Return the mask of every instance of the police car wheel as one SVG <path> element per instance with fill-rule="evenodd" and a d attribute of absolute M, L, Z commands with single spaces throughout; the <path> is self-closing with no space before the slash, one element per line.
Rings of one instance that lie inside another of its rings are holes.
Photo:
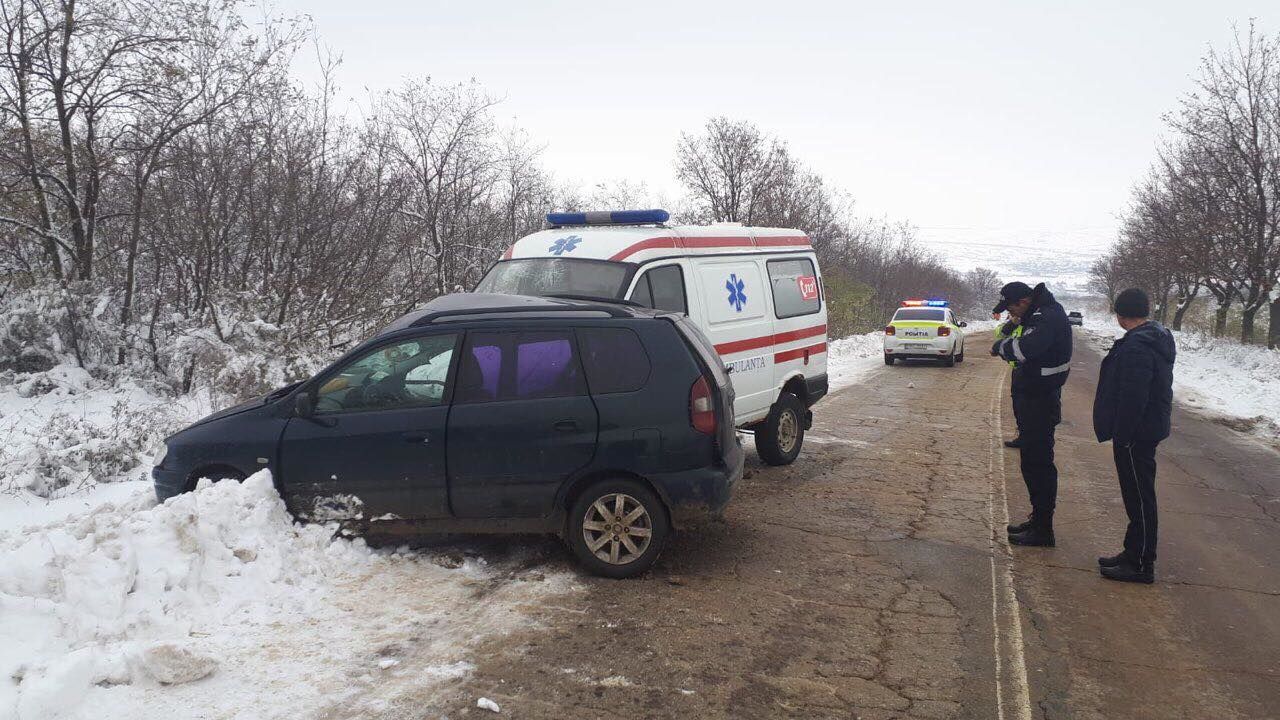
<path fill-rule="evenodd" d="M 946 367 L 954 367 L 957 361 L 954 352 L 945 357 L 943 362 Z"/>
<path fill-rule="evenodd" d="M 787 465 L 792 463 L 799 455 L 803 442 L 805 405 L 794 394 L 783 392 L 773 405 L 768 416 L 755 433 L 757 452 L 762 461 L 770 465 Z"/>
<path fill-rule="evenodd" d="M 569 512 L 566 538 L 571 550 L 581 564 L 593 574 L 617 579 L 633 577 L 646 571 L 653 565 L 662 549 L 669 532 L 669 522 L 665 507 L 653 492 L 641 482 L 627 479 L 611 479 L 596 482 L 579 495 Z"/>
<path fill-rule="evenodd" d="M 895 364 L 895 358 L 891 356 L 886 355 L 884 359 L 886 365 L 891 366 Z"/>

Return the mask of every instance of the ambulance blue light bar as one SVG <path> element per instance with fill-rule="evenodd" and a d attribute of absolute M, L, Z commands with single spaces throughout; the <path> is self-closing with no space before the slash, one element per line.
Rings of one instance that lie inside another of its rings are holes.
<path fill-rule="evenodd" d="M 667 211 L 660 209 L 639 210 L 576 212 L 550 213 L 546 214 L 546 222 L 552 226 L 590 225 L 622 225 L 661 224 L 667 222 L 671 216 Z"/>
<path fill-rule="evenodd" d="M 903 307 L 949 307 L 949 301 L 938 299 L 909 299 L 901 302 Z"/>

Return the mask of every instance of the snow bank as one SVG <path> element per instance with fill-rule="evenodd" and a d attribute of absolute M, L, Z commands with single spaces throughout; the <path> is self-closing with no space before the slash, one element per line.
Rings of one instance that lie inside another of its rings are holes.
<path fill-rule="evenodd" d="M 419 553 L 372 551 L 361 541 L 333 539 L 332 527 L 294 524 L 265 470 L 240 483 L 209 484 L 157 506 L 149 490 L 41 528 L 0 535 L 0 717 L 33 718 L 312 716 L 340 708 L 344 717 L 385 706 L 410 689 L 420 703 L 434 686 L 467 673 L 466 649 L 476 641 L 529 621 L 519 609 L 532 599 L 567 589 L 567 575 L 504 576 L 473 559 L 452 570 Z"/>
<path fill-rule="evenodd" d="M 1175 400 L 1189 407 L 1232 420 L 1235 427 L 1269 439 L 1280 439 L 1280 352 L 1269 350 L 1262 346 L 1244 345 L 1232 339 L 1214 338 L 1197 332 L 1174 332 L 1178 353 L 1174 371 Z M 1114 340 L 1125 334 L 1111 315 L 1096 313 L 1086 317 L 1085 327 L 1096 346 L 1105 352 Z"/>

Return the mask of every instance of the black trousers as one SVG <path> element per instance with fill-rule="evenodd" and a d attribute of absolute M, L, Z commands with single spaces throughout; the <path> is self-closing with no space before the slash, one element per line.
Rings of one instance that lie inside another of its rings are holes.
<path fill-rule="evenodd" d="M 1061 387 L 1053 388 L 1018 388 L 1013 391 L 1014 412 L 1021 440 L 1020 454 L 1022 475 L 1027 488 L 1032 509 L 1032 519 L 1034 523 L 1051 528 L 1056 502 L 1058 483 L 1058 473 L 1055 463 L 1054 451 L 1056 427 L 1061 421 Z"/>
<path fill-rule="evenodd" d="M 1125 554 L 1133 561 L 1143 567 L 1155 562 L 1157 539 L 1157 507 L 1155 491 L 1156 463 L 1156 444 L 1137 443 L 1128 447 L 1112 446 L 1123 502 L 1129 519 L 1124 541 Z"/>

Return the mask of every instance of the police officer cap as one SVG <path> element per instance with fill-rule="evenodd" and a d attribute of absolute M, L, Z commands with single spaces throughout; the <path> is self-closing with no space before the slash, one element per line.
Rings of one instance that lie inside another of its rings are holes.
<path fill-rule="evenodd" d="M 992 310 L 993 314 L 1003 313 L 1008 307 L 1012 303 L 1016 302 L 1033 294 L 1033 289 L 1025 283 L 1017 281 L 1006 284 L 1000 291 L 1000 301 Z"/>

